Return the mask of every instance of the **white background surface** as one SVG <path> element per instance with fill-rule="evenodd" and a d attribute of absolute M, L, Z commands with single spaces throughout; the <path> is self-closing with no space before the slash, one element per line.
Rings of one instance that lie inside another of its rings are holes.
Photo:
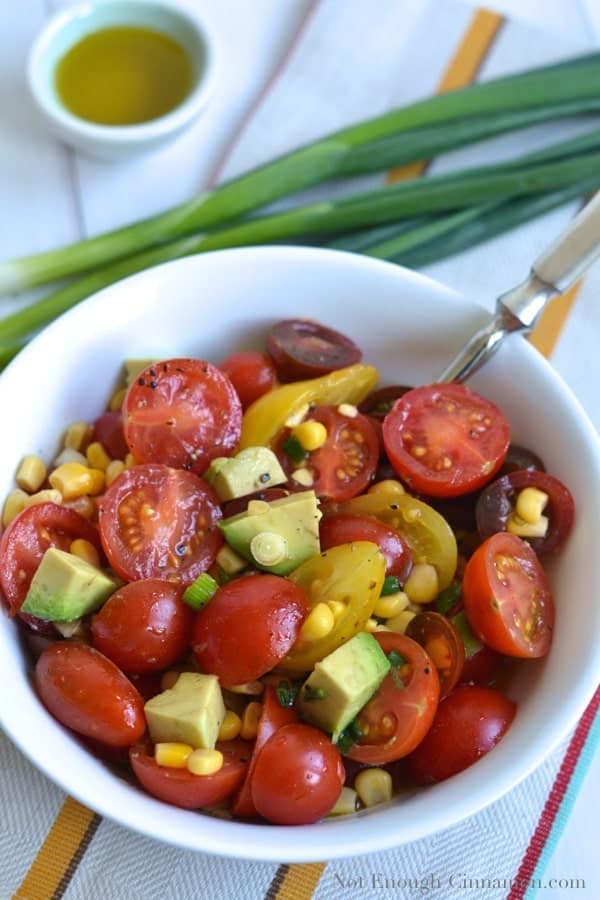
<path fill-rule="evenodd" d="M 192 196 L 212 177 L 223 154 L 239 128 L 248 109 L 291 40 L 310 0 L 189 0 L 189 4 L 202 12 L 221 45 L 221 67 L 215 96 L 205 115 L 185 136 L 152 156 L 116 165 L 84 160 L 49 137 L 28 101 L 23 74 L 24 57 L 31 40 L 51 11 L 69 4 L 63 0 L 0 0 L 0 257 L 4 258 L 68 242 L 158 211 Z M 600 866 L 596 844 L 597 814 L 594 802 L 600 795 L 600 764 L 597 759 L 588 775 L 564 835 L 547 870 L 546 878 L 586 878 L 586 896 L 600 897 Z M 491 6 L 516 18 L 523 18 L 557 34 L 600 44 L 600 0 L 498 0 Z M 578 368 L 575 341 L 569 344 L 567 335 L 560 345 L 554 362 L 573 388 L 586 375 Z M 600 403 L 585 403 L 595 424 L 600 423 Z M 554 897 L 562 896 L 560 890 L 544 892 Z"/>

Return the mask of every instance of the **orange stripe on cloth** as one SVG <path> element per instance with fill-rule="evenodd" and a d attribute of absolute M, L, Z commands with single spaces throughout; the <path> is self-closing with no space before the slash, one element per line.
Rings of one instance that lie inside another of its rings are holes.
<path fill-rule="evenodd" d="M 475 78 L 504 20 L 499 14 L 484 9 L 480 9 L 475 12 L 465 33 L 437 88 L 438 94 L 469 85 Z M 310 900 L 326 867 L 326 863 L 280 865 L 267 892 L 265 900 Z M 426 170 L 427 162 L 419 161 L 393 169 L 388 173 L 387 182 L 391 183 L 421 175 Z"/>
<path fill-rule="evenodd" d="M 56 818 L 45 840 L 24 879 L 11 900 L 58 900 L 62 897 L 77 866 L 100 822 L 100 817 L 73 799 L 67 798 Z"/>
<path fill-rule="evenodd" d="M 579 281 L 565 293 L 552 301 L 542 314 L 536 326 L 529 337 L 530 342 L 547 358 L 551 356 L 573 306 L 581 289 L 583 282 Z"/>
<path fill-rule="evenodd" d="M 444 93 L 467 86 L 473 82 L 504 20 L 500 14 L 481 8 L 475 12 L 458 48 L 440 82 L 436 93 Z M 429 161 L 421 160 L 392 169 L 388 174 L 386 181 L 391 183 L 416 177 L 423 174 L 427 167 Z"/>

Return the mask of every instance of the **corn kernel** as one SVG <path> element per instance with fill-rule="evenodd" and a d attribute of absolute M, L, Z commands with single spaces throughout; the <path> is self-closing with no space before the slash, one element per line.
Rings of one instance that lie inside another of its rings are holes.
<path fill-rule="evenodd" d="M 264 684 L 260 681 L 256 680 L 254 681 L 232 685 L 223 685 L 226 689 L 232 693 L 249 696 L 260 696 L 264 690 Z"/>
<path fill-rule="evenodd" d="M 429 603 L 436 599 L 439 592 L 439 581 L 437 571 L 431 564 L 425 563 L 419 563 L 414 565 L 407 580 L 404 585 L 404 591 L 408 597 L 409 601 L 413 603 L 424 604 Z"/>
<path fill-rule="evenodd" d="M 311 487 L 314 483 L 314 477 L 310 469 L 306 467 L 302 467 L 293 471 L 291 475 L 292 480 L 305 487 Z"/>
<path fill-rule="evenodd" d="M 370 807 L 391 800 L 392 796 L 392 779 L 390 773 L 384 769 L 376 768 L 368 768 L 359 772 L 354 781 L 354 787 L 360 799 L 365 806 Z"/>
<path fill-rule="evenodd" d="M 101 443 L 96 441 L 88 445 L 86 452 L 86 457 L 90 468 L 97 469 L 105 472 L 111 462 L 111 459 Z"/>
<path fill-rule="evenodd" d="M 45 464 L 40 457 L 32 454 L 25 457 L 22 461 L 18 469 L 15 479 L 19 488 L 31 494 L 39 490 L 44 482 L 46 478 L 47 473 Z"/>
<path fill-rule="evenodd" d="M 120 460 L 111 460 L 105 470 L 105 475 L 106 487 L 108 488 L 125 469 L 126 467 L 124 462 Z"/>
<path fill-rule="evenodd" d="M 96 495 L 104 489 L 105 481 L 104 472 L 83 466 L 77 463 L 65 463 L 50 474 L 49 479 L 51 486 L 60 491 L 65 500 L 70 500 L 87 494 Z"/>
<path fill-rule="evenodd" d="M 240 735 L 242 739 L 249 740 L 256 738 L 259 720 L 262 713 L 262 704 L 253 700 L 246 707 L 243 713 L 241 725 Z"/>
<path fill-rule="evenodd" d="M 100 567 L 100 558 L 98 552 L 92 543 L 84 539 L 75 539 L 70 545 L 69 552 L 74 555 L 84 560 L 93 566 Z"/>
<path fill-rule="evenodd" d="M 295 426 L 292 430 L 292 436 L 296 438 L 304 450 L 310 452 L 318 449 L 324 445 L 327 439 L 327 431 L 325 426 L 319 421 L 309 419 Z"/>
<path fill-rule="evenodd" d="M 63 498 L 61 492 L 56 489 L 45 489 L 28 496 L 25 502 L 25 508 L 42 503 L 54 503 L 58 505 L 62 505 Z"/>
<path fill-rule="evenodd" d="M 301 423 L 308 412 L 309 408 L 309 404 L 304 404 L 288 416 L 284 423 L 285 427 L 292 428 Z"/>
<path fill-rule="evenodd" d="M 90 520 L 94 519 L 97 509 L 96 501 L 92 498 L 85 495 L 64 503 L 66 507 L 74 510 L 87 519 Z"/>
<path fill-rule="evenodd" d="M 242 721 L 239 715 L 237 715 L 233 710 L 227 710 L 219 731 L 218 740 L 223 741 L 232 740 L 238 737 L 240 734 L 242 726 Z"/>
<path fill-rule="evenodd" d="M 337 408 L 339 413 L 344 416 L 351 418 L 355 418 L 358 414 L 358 410 L 356 406 L 352 404 L 346 403 L 341 403 Z"/>
<path fill-rule="evenodd" d="M 338 799 L 329 813 L 328 816 L 346 815 L 354 813 L 356 811 L 357 801 L 357 792 L 348 786 L 344 786 Z"/>
<path fill-rule="evenodd" d="M 189 757 L 194 751 L 193 747 L 187 744 L 175 742 L 163 742 L 155 744 L 155 750 L 154 755 L 157 765 L 165 767 L 178 768 L 186 768 L 186 764 Z"/>
<path fill-rule="evenodd" d="M 525 538 L 542 538 L 546 536 L 549 525 L 549 521 L 548 517 L 541 515 L 535 523 L 530 523 L 522 519 L 515 514 L 511 514 L 508 519 L 507 524 L 507 531 L 520 537 Z"/>
<path fill-rule="evenodd" d="M 132 453 L 128 453 L 125 458 L 124 463 L 125 461 L 125 467 L 128 468 L 135 467 L 133 466 L 137 465 L 137 461 L 133 455 Z"/>
<path fill-rule="evenodd" d="M 223 766 L 224 762 L 223 754 L 218 750 L 201 748 L 193 751 L 187 758 L 186 764 L 188 771 L 195 775 L 202 776 L 212 775 L 219 771 Z"/>
<path fill-rule="evenodd" d="M 364 626 L 364 630 L 368 633 L 373 633 L 377 630 L 379 623 L 375 618 L 371 617 L 366 621 Z"/>
<path fill-rule="evenodd" d="M 22 512 L 30 496 L 25 491 L 18 489 L 14 489 L 7 497 L 4 504 L 2 515 L 2 527 L 5 528 L 12 522 L 14 518 Z"/>
<path fill-rule="evenodd" d="M 386 479 L 373 484 L 368 490 L 368 494 L 378 494 L 380 493 L 392 495 L 402 495 L 406 493 L 403 485 L 399 481 L 392 479 Z"/>
<path fill-rule="evenodd" d="M 384 596 L 380 596 L 376 603 L 374 610 L 374 615 L 380 618 L 388 619 L 395 616 L 402 611 L 407 608 L 409 600 L 407 595 L 402 591 Z"/>
<path fill-rule="evenodd" d="M 534 487 L 525 487 L 517 496 L 515 507 L 515 512 L 518 517 L 525 522 L 531 524 L 536 524 L 540 519 L 549 499 L 548 494 Z"/>
<path fill-rule="evenodd" d="M 237 574 L 247 567 L 247 561 L 241 557 L 228 545 L 224 544 L 218 554 L 215 561 L 220 568 L 227 574 L 232 575 Z"/>
<path fill-rule="evenodd" d="M 312 609 L 303 623 L 300 632 L 299 636 L 302 641 L 314 641 L 322 638 L 331 632 L 335 623 L 334 615 L 330 607 L 325 602 L 318 602 Z"/>
<path fill-rule="evenodd" d="M 56 457 L 53 462 L 53 467 L 56 468 L 65 463 L 72 462 L 76 462 L 87 467 L 87 457 L 79 451 L 69 448 L 64 448 Z"/>
<path fill-rule="evenodd" d="M 333 614 L 335 622 L 336 622 L 346 613 L 348 608 L 346 604 L 339 600 L 326 600 L 328 606 L 331 610 Z"/>
<path fill-rule="evenodd" d="M 109 404 L 109 410 L 113 412 L 117 412 L 121 410 L 125 396 L 127 392 L 127 387 L 121 387 L 115 391 L 110 399 Z"/>
<path fill-rule="evenodd" d="M 91 439 L 92 433 L 92 427 L 86 423 L 82 422 L 77 422 L 70 425 L 66 432 L 64 440 L 64 447 L 79 451 L 84 451 Z"/>
<path fill-rule="evenodd" d="M 414 612 L 408 609 L 401 612 L 393 618 L 387 620 L 387 627 L 392 631 L 399 634 L 404 634 L 409 623 L 415 616 Z"/>

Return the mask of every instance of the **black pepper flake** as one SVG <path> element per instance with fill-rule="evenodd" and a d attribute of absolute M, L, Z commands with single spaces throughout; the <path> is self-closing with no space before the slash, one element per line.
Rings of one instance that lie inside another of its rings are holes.
<path fill-rule="evenodd" d="M 177 556 L 181 556 L 185 555 L 186 549 L 185 544 L 180 544 L 175 547 Z"/>
<path fill-rule="evenodd" d="M 424 673 L 427 675 L 430 674 L 430 670 L 431 671 L 429 667 L 427 667 L 424 669 Z"/>
<path fill-rule="evenodd" d="M 156 389 L 158 385 L 158 382 L 154 380 L 152 380 L 151 382 L 150 380 L 149 387 L 152 389 Z"/>
<path fill-rule="evenodd" d="M 149 371 L 150 376 L 155 377 L 157 373 L 155 368 L 150 368 Z"/>
<path fill-rule="evenodd" d="M 208 372 L 208 367 L 205 365 L 201 366 L 203 374 Z"/>
<path fill-rule="evenodd" d="M 165 374 L 168 370 L 168 365 L 169 364 L 165 363 L 163 365 L 163 371 Z"/>
<path fill-rule="evenodd" d="M 138 380 L 138 384 L 141 386 L 145 386 L 146 383 L 143 377 L 140 377 Z"/>
<path fill-rule="evenodd" d="M 270 475 L 267 473 L 262 473 L 259 477 L 259 481 L 264 484 L 270 480 Z"/>
<path fill-rule="evenodd" d="M 398 510 L 399 508 L 398 504 L 390 504 L 390 510 Z"/>

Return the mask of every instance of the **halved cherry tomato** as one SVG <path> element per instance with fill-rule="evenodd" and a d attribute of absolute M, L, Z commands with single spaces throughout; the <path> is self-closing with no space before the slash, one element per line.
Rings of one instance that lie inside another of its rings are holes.
<path fill-rule="evenodd" d="M 186 769 L 158 766 L 153 756 L 151 745 L 145 744 L 137 744 L 130 749 L 130 761 L 135 775 L 144 788 L 156 798 L 172 805 L 187 809 L 199 809 L 209 805 L 222 802 L 238 788 L 246 775 L 253 746 L 249 742 L 237 739 L 230 741 L 217 743 L 217 748 L 223 754 L 224 760 L 222 768 L 213 775 L 194 775 Z"/>
<path fill-rule="evenodd" d="M 549 499 L 544 514 L 549 518 L 548 530 L 545 536 L 540 538 L 527 538 L 527 542 L 539 556 L 555 551 L 564 543 L 572 528 L 574 517 L 574 500 L 569 490 L 561 481 L 546 472 L 521 470 L 512 472 L 496 480 L 485 488 L 477 501 L 476 512 L 477 525 L 480 536 L 484 539 L 500 531 L 506 531 L 509 517 L 514 511 L 517 496 L 525 487 L 534 487 L 547 494 Z"/>
<path fill-rule="evenodd" d="M 216 523 L 221 517 L 218 499 L 208 484 L 192 473 L 157 464 L 145 464 L 126 469 L 109 487 L 99 503 L 99 522 L 102 544 L 111 566 L 119 576 L 128 581 L 152 578 L 159 578 L 178 583 L 190 583 L 212 565 L 223 540 Z"/>
<path fill-rule="evenodd" d="M 327 432 L 327 440 L 320 448 L 308 454 L 307 458 L 300 464 L 303 469 L 308 469 L 314 479 L 313 488 L 317 496 L 338 501 L 347 500 L 359 494 L 368 486 L 375 472 L 379 456 L 379 445 L 376 433 L 370 421 L 363 415 L 348 416 L 341 413 L 338 407 L 330 406 L 319 406 L 310 412 L 309 419 L 323 423 Z M 282 463 L 289 473 L 290 461 L 284 452 L 279 453 Z"/>
<path fill-rule="evenodd" d="M 276 382 L 276 370 L 270 357 L 257 351 L 240 351 L 228 357 L 219 364 L 219 369 L 229 377 L 237 393 L 242 405 L 243 410 L 247 409 L 252 403 L 275 386 Z"/>
<path fill-rule="evenodd" d="M 414 489 L 433 496 L 450 497 L 476 490 L 489 481 L 502 465 L 508 450 L 510 434 L 508 422 L 497 406 L 460 384 L 436 384 L 414 389 L 399 399 L 384 421 L 383 433 L 386 452 L 397 473 Z"/>
<path fill-rule="evenodd" d="M 448 695 L 459 681 L 463 669 L 465 658 L 465 651 L 463 641 L 455 626 L 445 616 L 429 610 L 416 615 L 409 623 L 405 634 L 423 647 L 435 665 L 440 682 L 440 699 Z"/>
<path fill-rule="evenodd" d="M 440 703 L 431 728 L 420 744 L 407 759 L 411 775 L 420 784 L 429 784 L 441 781 L 467 768 L 491 750 L 503 736 L 510 725 L 516 713 L 516 705 L 494 689 L 462 685 Z"/>
<path fill-rule="evenodd" d="M 314 823 L 329 813 L 338 799 L 344 784 L 345 774 L 340 752 L 323 732 L 311 726 L 303 724 L 288 724 L 277 730 L 267 741 L 258 754 L 251 778 L 251 789 L 252 799 L 258 813 L 270 822 L 281 825 L 297 825 Z"/>
<path fill-rule="evenodd" d="M 190 641 L 194 615 L 192 609 L 182 601 L 183 587 L 156 579 L 147 579 L 126 584 L 111 596 L 92 620 L 92 635 L 94 646 L 128 674 L 140 674 L 159 671 L 175 663 L 184 653 Z"/>
<path fill-rule="evenodd" d="M 333 629 L 324 637 L 310 641 L 298 641 L 279 665 L 280 669 L 291 672 L 302 672 L 311 670 L 315 664 L 363 629 L 380 595 L 385 575 L 385 559 L 375 543 L 363 541 L 334 547 L 308 560 L 290 574 L 289 579 L 304 588 L 311 609 L 320 602 L 337 601 L 344 604 L 345 610 L 335 622 Z"/>
<path fill-rule="evenodd" d="M 125 440 L 123 426 L 123 416 L 121 411 L 110 411 L 104 413 L 95 420 L 93 427 L 92 440 L 100 442 L 108 454 L 113 459 L 124 460 L 129 451 Z"/>
<path fill-rule="evenodd" d="M 127 392 L 123 405 L 125 439 L 136 460 L 143 463 L 160 463 L 202 474 L 213 458 L 230 455 L 240 438 L 242 414 L 240 401 L 228 377 L 208 362 L 194 359 L 172 359 L 147 367 L 133 383 Z"/>
<path fill-rule="evenodd" d="M 463 580 L 463 599 L 468 620 L 477 636 L 492 649 L 509 656 L 524 657 L 541 657 L 547 653 L 551 644 L 554 621 L 554 604 L 548 579 L 534 552 L 525 541 L 510 533 L 498 533 L 484 542 L 467 563 Z"/>
<path fill-rule="evenodd" d="M 0 541 L 0 586 L 12 613 L 17 613 L 26 598 L 32 578 L 46 550 L 52 547 L 68 552 L 72 541 L 80 538 L 89 541 L 101 552 L 100 538 L 96 527 L 73 510 L 51 503 L 41 503 L 30 507 L 17 516 L 5 530 Z M 23 620 L 34 629 L 49 633 L 48 625 L 35 617 L 22 615 Z"/>
<path fill-rule="evenodd" d="M 357 721 L 363 735 L 347 754 L 352 760 L 373 765 L 383 764 L 402 758 L 411 752 L 421 741 L 431 726 L 437 707 L 440 689 L 437 671 L 431 659 L 419 644 L 407 636 L 390 632 L 377 632 L 373 635 L 387 655 L 393 651 L 401 657 L 401 663 L 397 665 L 393 662 L 391 670 L 373 696 L 357 716 Z"/>
<path fill-rule="evenodd" d="M 304 590 L 287 579 L 268 574 L 234 580 L 220 587 L 203 610 L 197 616 L 193 632 L 193 650 L 202 671 L 218 675 L 224 685 L 233 685 L 254 680 L 267 673 L 285 656 L 295 643 L 308 610 L 308 600 Z"/>
<path fill-rule="evenodd" d="M 272 326 L 267 336 L 267 349 L 274 361 L 279 376 L 282 381 L 293 381 L 320 376 L 341 368 L 360 362 L 363 354 L 354 342 L 340 333 L 310 320 L 291 319 L 281 321 Z"/>
<path fill-rule="evenodd" d="M 43 704 L 58 721 L 80 734 L 116 747 L 128 746 L 139 740 L 146 728 L 142 697 L 133 685 L 113 662 L 90 646 L 74 641 L 56 643 L 41 654 L 35 668 L 35 685 Z"/>
<path fill-rule="evenodd" d="M 251 789 L 251 779 L 258 754 L 269 738 L 281 727 L 298 722 L 298 716 L 294 708 L 285 708 L 281 706 L 278 700 L 275 688 L 271 685 L 267 685 L 261 698 L 262 708 L 256 737 L 248 771 L 246 778 L 232 804 L 232 812 L 234 816 L 244 818 L 255 818 L 258 814 L 252 800 Z"/>
<path fill-rule="evenodd" d="M 342 503 L 329 503 L 323 509 L 325 517 L 339 513 L 350 514 L 362 514 L 376 517 L 399 532 L 406 541 L 415 559 L 420 558 L 434 566 L 438 574 L 440 591 L 448 586 L 455 575 L 457 563 L 457 550 L 456 539 L 450 527 L 443 517 L 429 505 L 407 494 L 400 495 L 390 490 L 382 490 L 375 493 L 368 493 Z"/>
<path fill-rule="evenodd" d="M 398 399 L 413 388 L 403 385 L 390 385 L 371 392 L 359 406 L 359 411 L 364 414 L 376 419 L 382 421 L 392 409 Z"/>
<path fill-rule="evenodd" d="M 396 575 L 403 584 L 412 569 L 412 555 L 407 543 L 398 531 L 388 526 L 375 517 L 358 514 L 346 514 L 342 513 L 323 519 L 320 525 L 320 541 L 322 550 L 356 541 L 370 541 L 377 544 L 386 561 L 386 575 Z"/>

